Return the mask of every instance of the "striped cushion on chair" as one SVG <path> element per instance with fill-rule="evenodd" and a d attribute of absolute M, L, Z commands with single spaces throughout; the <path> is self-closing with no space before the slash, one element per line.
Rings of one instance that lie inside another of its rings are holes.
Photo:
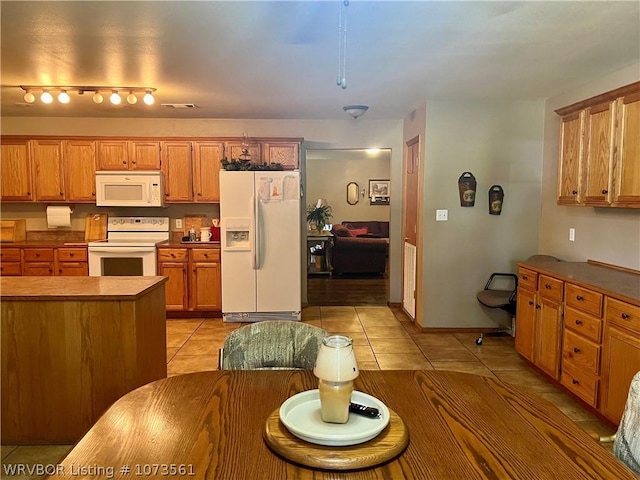
<path fill-rule="evenodd" d="M 636 472 L 640 472 L 640 371 L 633 378 L 630 387 L 624 412 L 615 439 L 613 447 L 614 455 L 627 465 L 628 467 Z"/>

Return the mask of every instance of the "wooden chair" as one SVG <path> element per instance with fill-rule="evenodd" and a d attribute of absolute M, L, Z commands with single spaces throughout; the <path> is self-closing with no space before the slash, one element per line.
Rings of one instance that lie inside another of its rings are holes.
<path fill-rule="evenodd" d="M 274 321 L 258 322 L 243 326 L 232 332 L 226 337 L 220 353 L 219 368 L 223 370 L 287 369 L 297 369 L 312 370 L 323 338 L 329 334 L 325 330 L 308 324 L 292 321 Z"/>

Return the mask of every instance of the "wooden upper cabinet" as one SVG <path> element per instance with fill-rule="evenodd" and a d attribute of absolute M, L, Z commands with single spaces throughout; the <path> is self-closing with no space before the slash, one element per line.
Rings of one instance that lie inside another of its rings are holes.
<path fill-rule="evenodd" d="M 63 142 L 64 150 L 64 157 L 63 170 L 65 174 L 65 184 L 67 187 L 66 197 L 67 201 L 80 202 L 95 202 L 96 198 L 95 189 L 96 153 L 96 146 L 94 141 L 76 140 L 67 140 Z"/>
<path fill-rule="evenodd" d="M 192 151 L 192 142 L 188 141 L 178 141 L 174 142 L 163 142 L 162 149 L 162 170 L 164 174 L 164 179 L 165 201 L 170 202 L 189 202 L 193 201 L 192 179 L 192 167 L 191 163 Z"/>
<path fill-rule="evenodd" d="M 617 155 L 617 163 L 615 169 L 615 186 L 614 205 L 626 207 L 640 207 L 640 92 L 622 97 L 619 101 L 620 107 L 620 126 L 619 145 Z"/>
<path fill-rule="evenodd" d="M 245 159 L 243 155 L 243 150 L 244 148 L 241 141 L 230 141 L 225 143 L 225 156 L 229 161 L 233 159 Z M 262 144 L 258 142 L 250 142 L 246 148 L 249 154 L 249 155 L 246 159 L 251 161 L 253 163 L 263 163 L 263 155 Z"/>
<path fill-rule="evenodd" d="M 265 161 L 267 163 L 278 163 L 282 165 L 285 170 L 294 170 L 299 168 L 299 143 L 264 143 Z"/>
<path fill-rule="evenodd" d="M 160 170 L 161 156 L 161 142 L 157 141 L 132 141 L 121 140 L 117 141 L 97 141 L 97 170 Z"/>
<path fill-rule="evenodd" d="M 30 151 L 32 162 L 35 197 L 35 201 L 65 201 L 65 197 L 62 154 L 62 140 L 30 140 Z"/>
<path fill-rule="evenodd" d="M 224 153 L 224 144 L 221 142 L 193 142 L 193 166 L 194 198 L 195 202 L 220 202 L 219 174 Z"/>
<path fill-rule="evenodd" d="M 612 186 L 613 181 L 612 170 L 615 150 L 614 146 L 616 115 L 615 102 L 611 101 L 587 109 L 585 120 L 586 125 L 585 148 L 585 168 L 586 172 L 584 204 L 598 206 L 610 206 L 613 195 Z"/>
<path fill-rule="evenodd" d="M 135 170 L 159 170 L 161 165 L 161 142 L 157 141 L 131 141 L 129 144 L 129 153 L 130 169 Z"/>
<path fill-rule="evenodd" d="M 581 203 L 582 173 L 582 165 L 585 117 L 584 112 L 578 112 L 562 118 L 560 140 L 560 148 L 558 178 L 558 196 L 557 203 L 561 205 L 573 205 Z"/>
<path fill-rule="evenodd" d="M 97 141 L 97 170 L 129 170 L 129 158 L 128 141 Z"/>
<path fill-rule="evenodd" d="M 0 180 L 0 199 L 3 201 L 30 201 L 34 198 L 32 186 L 30 157 L 29 154 L 29 140 L 23 140 L 7 141 L 3 140 L 1 145 L 0 156 L 0 169 L 1 173 Z"/>

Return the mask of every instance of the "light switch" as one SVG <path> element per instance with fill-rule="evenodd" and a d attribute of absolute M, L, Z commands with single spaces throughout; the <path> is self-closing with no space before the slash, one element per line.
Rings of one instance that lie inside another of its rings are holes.
<path fill-rule="evenodd" d="M 569 231 L 569 241 L 573 242 L 574 240 L 575 242 L 575 228 L 570 228 Z"/>
<path fill-rule="evenodd" d="M 437 210 L 436 211 L 436 221 L 447 221 L 448 219 L 448 210 L 444 209 L 439 209 Z"/>
<path fill-rule="evenodd" d="M 181 219 L 176 219 L 176 228 L 178 229 L 182 229 L 183 227 L 183 220 Z"/>

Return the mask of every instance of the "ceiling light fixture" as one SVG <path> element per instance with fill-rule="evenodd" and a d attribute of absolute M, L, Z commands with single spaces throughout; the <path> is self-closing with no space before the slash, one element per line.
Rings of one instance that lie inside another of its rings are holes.
<path fill-rule="evenodd" d="M 144 94 L 144 103 L 147 105 L 153 105 L 155 100 L 153 94 L 158 89 L 149 87 L 102 86 L 83 86 L 61 85 L 54 86 L 32 85 L 21 85 L 20 88 L 25 91 L 23 98 L 26 103 L 31 104 L 36 101 L 36 97 L 34 93 L 42 92 L 39 99 L 44 103 L 49 104 L 53 102 L 53 97 L 52 93 L 57 93 L 57 98 L 60 103 L 65 104 L 70 103 L 71 99 L 69 93 L 75 93 L 80 96 L 85 94 L 85 92 L 93 92 L 92 99 L 93 103 L 98 104 L 103 104 L 104 98 L 101 92 L 111 92 L 110 98 L 111 104 L 118 105 L 122 103 L 122 95 L 127 95 L 126 99 L 128 104 L 133 105 L 137 103 L 137 94 Z"/>
<path fill-rule="evenodd" d="M 343 107 L 343 110 L 353 118 L 356 119 L 363 115 L 367 111 L 369 107 L 366 105 L 348 105 Z"/>
<path fill-rule="evenodd" d="M 70 102 L 70 98 L 66 90 L 62 90 L 57 97 L 59 102 L 63 104 L 66 104 Z"/>
<path fill-rule="evenodd" d="M 115 90 L 114 90 L 111 95 L 110 98 L 110 102 L 114 105 L 119 105 L 121 102 L 121 98 L 117 91 Z"/>

